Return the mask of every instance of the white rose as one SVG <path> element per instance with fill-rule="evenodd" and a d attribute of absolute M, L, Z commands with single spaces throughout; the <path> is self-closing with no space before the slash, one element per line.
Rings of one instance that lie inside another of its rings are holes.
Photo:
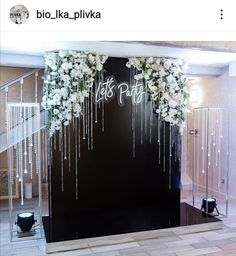
<path fill-rule="evenodd" d="M 72 118 L 72 117 L 71 113 L 67 113 L 66 116 L 66 118 L 69 122 Z"/>
<path fill-rule="evenodd" d="M 55 115 L 59 114 L 59 110 L 58 109 L 54 109 L 53 111 L 54 115 Z"/>
<path fill-rule="evenodd" d="M 159 76 L 162 77 L 166 75 L 166 73 L 164 69 L 162 67 L 161 70 L 159 72 Z"/>
<path fill-rule="evenodd" d="M 88 97 L 89 95 L 88 91 L 84 90 L 83 89 L 82 94 L 84 97 Z"/>
<path fill-rule="evenodd" d="M 103 65 L 99 63 L 99 64 L 96 65 L 96 69 L 99 71 L 101 71 L 103 67 Z"/>
<path fill-rule="evenodd" d="M 68 53 L 68 51 L 62 50 L 60 50 L 58 54 L 61 58 L 64 58 Z"/>
<path fill-rule="evenodd" d="M 79 95 L 79 99 L 78 99 L 80 103 L 83 103 L 84 101 L 84 96 L 81 95 L 80 97 Z"/>
<path fill-rule="evenodd" d="M 56 71 L 58 69 L 57 66 L 53 64 L 51 65 L 51 68 L 53 71 Z M 57 74 L 54 72 L 53 75 Z M 55 74 L 54 74 L 55 73 Z"/>

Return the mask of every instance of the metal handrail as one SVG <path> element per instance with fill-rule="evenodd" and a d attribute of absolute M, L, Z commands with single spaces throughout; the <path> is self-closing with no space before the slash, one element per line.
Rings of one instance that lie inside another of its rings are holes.
<path fill-rule="evenodd" d="M 41 70 L 42 69 L 32 69 L 34 70 L 25 73 L 17 77 L 6 82 L 2 84 L 0 84 L 0 90 L 6 89 L 7 88 L 19 81 L 20 81 L 25 78 L 28 77 L 33 74 Z"/>

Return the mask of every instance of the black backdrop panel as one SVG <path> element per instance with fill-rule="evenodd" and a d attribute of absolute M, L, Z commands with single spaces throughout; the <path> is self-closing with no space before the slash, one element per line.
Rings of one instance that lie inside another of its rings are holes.
<path fill-rule="evenodd" d="M 126 99 L 124 107 L 119 106 L 116 97 L 104 105 L 104 132 L 102 132 L 102 110 L 98 111 L 98 123 L 94 124 L 94 149 L 88 151 L 87 140 L 81 140 L 80 158 L 78 160 L 78 200 L 76 200 L 76 183 L 75 138 L 73 125 L 70 126 L 70 139 L 71 165 L 69 169 L 69 160 L 64 160 L 63 181 L 61 170 L 61 154 L 58 148 L 54 150 L 52 155 L 53 159 L 50 177 L 50 225 L 51 241 L 56 241 L 77 238 L 106 235 L 150 229 L 172 225 L 178 225 L 180 198 L 180 183 L 179 162 L 174 155 L 175 150 L 173 150 L 171 174 L 169 170 L 169 127 L 166 123 L 165 140 L 165 150 L 162 142 L 161 151 L 161 164 L 158 164 L 157 119 L 154 115 L 151 137 L 151 145 L 148 123 L 146 134 L 143 127 L 143 144 L 141 144 L 140 126 L 136 126 L 136 155 L 133 159 L 132 106 L 130 99 Z M 127 58 L 108 58 L 105 64 L 106 76 L 113 75 L 117 82 L 130 81 L 130 70 L 126 66 Z M 59 146 L 60 135 L 56 135 L 56 145 Z M 165 158 L 165 172 L 162 164 Z M 149 121 L 149 113 L 145 115 Z M 140 115 L 136 121 L 140 123 Z M 67 129 L 67 144 L 69 133 Z M 146 106 L 150 104 L 147 99 Z M 168 185 L 171 179 L 171 187 Z M 162 130 L 162 140 L 164 135 Z"/>

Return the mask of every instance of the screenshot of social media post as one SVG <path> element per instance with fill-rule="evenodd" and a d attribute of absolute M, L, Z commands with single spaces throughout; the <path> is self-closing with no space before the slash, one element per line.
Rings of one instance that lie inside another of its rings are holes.
<path fill-rule="evenodd" d="M 186 0 L 108 1 L 102 0 L 72 1 L 58 1 L 0 0 L 0 256 L 78 256 L 217 256 L 236 255 L 236 55 L 236 21 L 234 1 Z"/>

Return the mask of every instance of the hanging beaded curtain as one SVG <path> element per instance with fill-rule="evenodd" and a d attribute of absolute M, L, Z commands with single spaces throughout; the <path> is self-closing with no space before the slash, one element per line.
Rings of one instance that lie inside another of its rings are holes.
<path fill-rule="evenodd" d="M 229 135 L 228 131 L 229 127 L 229 115 L 227 109 L 219 108 L 212 108 L 204 107 L 202 108 L 197 108 L 193 109 L 192 125 L 193 129 L 192 146 L 192 158 L 193 180 L 193 204 L 198 204 L 202 197 L 209 198 L 217 198 L 218 202 L 220 201 L 219 211 L 227 215 L 228 208 L 227 204 L 229 161 Z M 224 202 L 226 202 L 226 208 L 223 209 Z"/>
<path fill-rule="evenodd" d="M 27 175 L 27 179 L 33 179 L 36 174 L 41 185 L 40 163 L 41 155 L 40 124 L 40 105 L 37 103 L 7 103 L 7 133 L 8 155 L 8 164 L 9 186 L 9 196 L 12 201 L 12 191 L 15 182 L 19 181 L 20 185 L 21 205 L 25 204 L 24 203 L 24 179 Z"/>

